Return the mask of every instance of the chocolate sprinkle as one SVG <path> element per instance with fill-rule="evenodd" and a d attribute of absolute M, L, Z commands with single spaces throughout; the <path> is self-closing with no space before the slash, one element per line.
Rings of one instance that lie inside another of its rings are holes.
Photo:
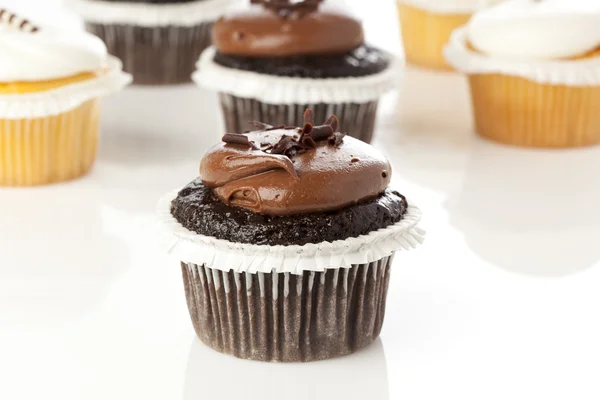
<path fill-rule="evenodd" d="M 227 133 L 222 137 L 222 141 L 228 144 L 238 145 L 242 145 L 250 147 L 255 150 L 258 150 L 258 147 L 252 142 L 248 139 L 248 137 L 243 134 L 231 133 Z"/>
<path fill-rule="evenodd" d="M 282 130 L 294 130 L 298 133 L 292 136 L 284 134 L 276 144 L 272 145 L 267 142 L 261 142 L 259 148 L 243 134 L 232 133 L 228 133 L 223 136 L 222 141 L 229 144 L 248 146 L 255 150 L 261 150 L 270 154 L 283 155 L 291 158 L 296 155 L 317 147 L 317 142 L 327 140 L 330 145 L 337 146 L 341 144 L 345 134 L 337 132 L 339 124 L 338 119 L 335 115 L 330 116 L 324 125 L 314 126 L 314 115 L 312 109 L 307 109 L 304 114 L 304 118 L 305 122 L 302 128 L 283 126 L 284 125 L 275 127 L 268 124 L 256 121 L 250 123 L 261 131 Z"/>

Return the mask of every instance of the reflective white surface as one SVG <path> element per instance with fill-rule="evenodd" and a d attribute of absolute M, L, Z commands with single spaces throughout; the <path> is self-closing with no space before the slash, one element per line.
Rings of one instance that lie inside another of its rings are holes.
<path fill-rule="evenodd" d="M 408 69 L 402 94 L 384 99 L 375 145 L 386 151 L 394 166 L 394 183 L 424 210 L 428 239 L 421 249 L 396 257 L 382 339 L 355 355 L 331 361 L 300 365 L 265 364 L 234 359 L 209 350 L 196 340 L 187 312 L 178 264 L 161 253 L 152 242 L 154 204 L 163 193 L 194 179 L 203 150 L 218 137 L 217 106 L 214 96 L 191 87 L 156 89 L 133 88 L 106 101 L 102 146 L 96 167 L 88 177 L 70 183 L 30 189 L 0 189 L 0 329 L 0 399 L 455 399 L 600 399 L 600 261 L 600 148 L 565 151 L 535 151 L 510 148 L 479 140 L 471 132 L 467 88 L 461 76 Z M 381 0 L 381 7 L 361 6 L 372 40 L 391 49 L 399 46 L 393 3 Z M 51 8 L 46 1 L 17 0 L 17 7 L 33 6 L 41 17 Z"/>

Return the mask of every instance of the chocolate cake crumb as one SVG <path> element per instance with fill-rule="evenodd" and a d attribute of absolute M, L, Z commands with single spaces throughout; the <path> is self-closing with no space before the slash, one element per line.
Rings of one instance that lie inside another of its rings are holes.
<path fill-rule="evenodd" d="M 199 178 L 182 189 L 172 204 L 172 215 L 186 228 L 200 234 L 234 242 L 264 245 L 301 245 L 326 241 L 344 240 L 350 237 L 357 237 L 396 223 L 402 219 L 407 209 L 407 201 L 402 195 L 389 189 L 377 198 L 361 202 L 333 212 L 311 213 L 286 216 L 273 216 L 254 213 L 243 208 L 225 205 Z"/>

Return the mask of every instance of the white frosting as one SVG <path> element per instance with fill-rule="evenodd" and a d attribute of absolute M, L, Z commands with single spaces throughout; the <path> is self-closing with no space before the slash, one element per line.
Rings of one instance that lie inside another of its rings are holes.
<path fill-rule="evenodd" d="M 283 246 L 273 246 L 236 243 L 196 234 L 182 226 L 171 214 L 171 203 L 179 191 L 174 191 L 161 199 L 157 207 L 158 221 L 158 245 L 164 248 L 166 252 L 180 261 L 202 265 L 218 270 L 255 273 L 260 272 L 278 272 L 300 274 L 304 271 L 323 271 L 328 269 L 349 268 L 353 265 L 373 262 L 389 256 L 400 250 L 409 250 L 415 248 L 423 242 L 425 231 L 417 226 L 421 218 L 421 211 L 410 204 L 403 219 L 395 224 L 356 238 L 349 238 L 344 240 L 314 244 Z"/>
<path fill-rule="evenodd" d="M 40 81 L 64 78 L 84 72 L 96 71 L 104 67 L 108 56 L 106 48 L 102 41 L 98 38 L 85 32 L 74 32 L 62 31 L 51 28 L 44 28 L 34 33 L 21 31 L 0 24 L 0 78 L 0 82 L 35 81 Z"/>
<path fill-rule="evenodd" d="M 498 2 L 492 6 L 481 10 L 474 15 L 468 25 L 468 39 L 476 49 L 488 55 L 509 59 L 545 60 L 567 58 L 582 55 L 600 46 L 600 1 L 594 0 L 507 0 Z"/>
<path fill-rule="evenodd" d="M 349 102 L 362 103 L 377 100 L 384 94 L 398 87 L 401 79 L 403 60 L 393 55 L 388 54 L 391 60 L 390 65 L 383 71 L 376 74 L 360 77 L 315 79 L 309 78 L 286 77 L 271 75 L 225 67 L 218 64 L 213 61 L 216 50 L 213 45 L 203 52 L 197 65 L 197 70 L 192 77 L 197 84 L 208 89 L 244 98 L 249 98 L 270 104 L 299 104 L 332 103 L 336 104 Z"/>
<path fill-rule="evenodd" d="M 400 3 L 424 10 L 436 13 L 449 14 L 456 14 L 471 13 L 477 10 L 481 4 L 488 0 L 399 0 Z"/>
<path fill-rule="evenodd" d="M 85 21 L 102 24 L 125 24 L 148 27 L 165 26 L 173 25 L 178 26 L 193 26 L 201 23 L 213 21 L 233 7 L 243 4 L 245 0 L 204 0 L 185 3 L 163 4 L 134 3 L 130 2 L 111 2 L 96 0 L 67 0 L 66 4 L 77 13 L 82 16 Z"/>
<path fill-rule="evenodd" d="M 600 57 L 588 58 L 577 60 L 535 60 L 508 58 L 487 55 L 470 49 L 467 38 L 467 28 L 463 27 L 454 31 L 444 53 L 449 64 L 459 71 L 468 74 L 500 74 L 520 77 L 544 84 L 575 86 L 582 87 L 600 85 Z"/>

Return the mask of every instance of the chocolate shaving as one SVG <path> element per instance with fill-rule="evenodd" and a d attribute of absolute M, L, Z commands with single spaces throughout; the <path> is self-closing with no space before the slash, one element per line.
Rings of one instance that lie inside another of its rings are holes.
<path fill-rule="evenodd" d="M 314 125 L 314 114 L 312 110 L 312 109 L 308 108 L 310 109 L 306 109 L 303 116 L 305 125 L 308 124 Z"/>
<path fill-rule="evenodd" d="M 313 130 L 313 125 L 310 123 L 305 123 L 305 124 L 300 133 L 301 133 L 305 135 L 311 134 Z"/>
<path fill-rule="evenodd" d="M 260 148 L 264 152 L 276 155 L 283 155 L 291 157 L 317 147 L 318 142 L 327 140 L 330 145 L 339 146 L 342 142 L 345 134 L 337 132 L 339 122 L 335 115 L 330 116 L 324 125 L 314 126 L 314 115 L 311 109 L 307 109 L 304 114 L 304 118 L 305 122 L 302 128 L 279 126 L 275 127 L 261 122 L 252 122 L 252 125 L 258 128 L 262 131 L 281 130 L 295 130 L 294 136 L 283 134 L 278 142 L 273 145 L 266 141 L 260 143 Z M 227 134 L 222 138 L 225 143 L 250 146 L 253 149 L 259 149 L 248 137 L 241 134 Z"/>
<path fill-rule="evenodd" d="M 339 121 L 336 115 L 331 115 L 326 121 L 324 124 L 325 125 L 330 125 L 332 128 L 334 133 L 338 131 L 339 124 Z"/>
<path fill-rule="evenodd" d="M 285 154 L 291 150 L 293 146 L 297 144 L 299 142 L 294 141 L 293 137 L 285 135 L 283 135 L 281 139 L 275 144 L 271 150 L 271 154 Z"/>
<path fill-rule="evenodd" d="M 4 24 L 17 29 L 21 31 L 32 33 L 39 31 L 39 28 L 31 23 L 30 21 L 15 14 L 5 9 L 0 9 L 0 23 Z"/>
<path fill-rule="evenodd" d="M 332 126 L 328 125 L 320 125 L 322 126 L 317 126 L 313 128 L 311 136 L 316 141 L 324 140 L 329 138 L 335 131 Z"/>
<path fill-rule="evenodd" d="M 309 147 L 310 148 L 314 148 L 316 147 L 316 143 L 314 139 L 310 136 L 306 135 L 306 136 L 301 137 L 300 142 L 304 145 Z"/>
<path fill-rule="evenodd" d="M 334 146 L 338 146 L 342 143 L 343 139 L 346 135 L 345 133 L 335 132 L 332 137 L 330 137 L 328 141 L 330 145 Z"/>
<path fill-rule="evenodd" d="M 253 126 L 259 130 L 268 130 L 273 128 L 273 126 L 262 122 L 256 121 L 251 121 L 249 124 Z"/>
<path fill-rule="evenodd" d="M 243 134 L 231 133 L 227 133 L 222 137 L 222 141 L 228 144 L 248 146 L 255 150 L 259 149 L 254 143 L 250 141 L 248 137 Z"/>

